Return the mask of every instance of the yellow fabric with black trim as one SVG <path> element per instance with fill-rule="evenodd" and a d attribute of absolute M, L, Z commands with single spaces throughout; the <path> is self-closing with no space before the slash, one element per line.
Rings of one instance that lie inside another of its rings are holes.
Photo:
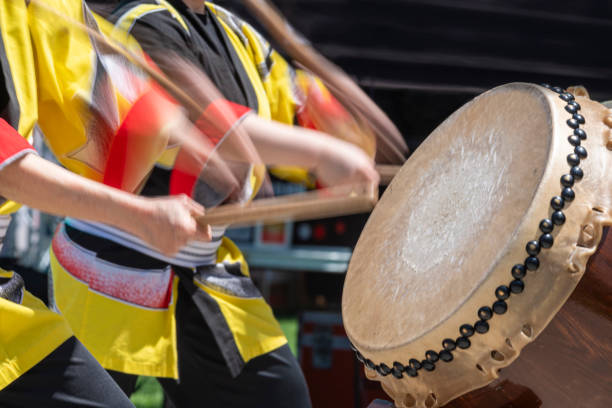
<path fill-rule="evenodd" d="M 33 135 L 34 125 L 37 119 L 37 95 L 35 78 L 33 53 L 30 44 L 30 37 L 27 25 L 27 8 L 19 2 L 3 1 L 0 5 L 0 33 L 3 42 L 5 54 L 3 58 L 3 64 L 7 64 L 11 74 L 16 100 L 14 101 L 19 107 L 19 116 L 16 123 L 10 123 L 17 129 L 18 133 L 31 142 Z M 18 210 L 20 205 L 11 201 L 7 201 L 0 204 L 0 214 L 9 214 Z"/>
<path fill-rule="evenodd" d="M 89 289 L 87 284 L 78 280 L 65 270 L 51 249 L 50 258 L 56 303 L 59 309 L 64 312 L 76 336 L 103 367 L 126 373 L 149 376 L 178 378 L 175 311 L 178 288 L 178 278 L 173 278 L 172 289 L 172 300 L 166 309 L 153 309 L 127 304 Z M 108 327 L 118 328 L 110 332 Z"/>
<path fill-rule="evenodd" d="M 217 303 L 231 331 L 241 356 L 245 362 L 260 355 L 270 352 L 288 342 L 270 307 L 262 298 L 242 298 L 217 291 L 208 286 L 203 285 L 194 279 L 196 286 L 208 293 Z M 249 268 L 241 251 L 229 238 L 223 236 L 222 243 L 217 254 L 217 263 L 240 263 L 241 272 L 246 276 L 250 276 Z"/>
<path fill-rule="evenodd" d="M 87 112 L 87 105 L 93 98 L 89 92 L 93 87 L 95 52 L 88 34 L 80 28 L 67 23 L 48 10 L 33 3 L 29 8 L 31 20 L 37 22 L 31 26 L 32 41 L 37 51 L 37 75 L 39 87 L 39 123 L 44 132 L 51 149 L 60 162 L 72 171 L 89 178 L 100 180 L 102 175 L 99 168 L 87 161 L 88 157 L 83 154 L 79 155 L 78 151 L 85 151 L 89 141 L 86 132 L 86 125 L 83 115 Z M 75 2 L 63 2 L 58 0 L 45 1 L 49 6 L 73 20 L 83 23 L 83 9 Z M 66 7 L 71 3 L 74 7 Z"/>
<path fill-rule="evenodd" d="M 286 124 L 293 124 L 296 113 L 300 106 L 299 95 L 299 84 L 293 80 L 295 72 L 283 57 L 271 47 L 269 43 L 251 26 L 223 8 L 207 1 L 206 6 L 217 15 L 249 76 L 256 92 L 260 108 L 259 115 Z M 305 184 L 309 188 L 313 188 L 314 184 L 311 176 L 306 169 L 293 166 L 275 166 L 268 169 L 272 174 L 281 179 L 295 183 Z"/>
<path fill-rule="evenodd" d="M 226 10 L 211 3 L 206 3 L 224 30 L 255 92 L 259 116 L 292 125 L 300 105 L 299 86 L 294 80 L 295 73 L 286 61 L 270 47 L 269 43 L 250 26 Z M 246 298 L 219 291 L 194 279 L 194 284 L 215 300 L 230 330 L 243 361 L 247 362 L 253 358 L 271 351 L 286 344 L 287 340 L 273 314 L 272 310 L 262 297 Z M 143 3 L 135 5 L 127 10 L 117 19 L 113 36 L 137 49 L 138 45 L 130 42 L 127 33 L 140 17 L 167 10 L 189 36 L 188 26 L 179 13 L 164 0 L 157 0 L 153 3 Z M 69 317 L 70 321 L 79 325 L 75 330 L 83 342 L 106 369 L 135 373 L 127 362 L 109 360 L 108 355 L 117 354 L 117 349 L 99 353 L 88 341 L 83 339 L 84 332 L 75 310 L 59 306 Z M 248 267 L 241 252 L 228 238 L 224 237 L 217 253 L 217 263 L 240 264 L 242 274 L 249 276 Z M 272 173 L 293 182 L 300 182 L 312 186 L 312 180 L 305 168 L 289 167 L 272 168 Z M 87 288 L 72 287 L 67 292 L 57 284 L 56 299 L 72 296 L 79 297 Z M 165 153 L 158 163 L 167 168 L 172 166 L 176 156 L 176 149 Z M 168 376 L 162 369 L 155 372 L 140 370 L 135 372 L 142 375 Z M 262 177 L 252 177 L 251 182 L 256 193 Z M 134 328 L 122 323 L 117 328 L 117 334 Z M 146 334 L 152 342 L 160 333 L 151 332 Z M 131 360 L 130 351 L 124 349 L 126 360 Z M 104 310 L 94 311 L 90 307 L 88 313 L 108 313 Z M 123 305 L 121 314 L 134 307 Z M 66 271 L 60 271 L 57 276 L 67 275 Z"/>
<path fill-rule="evenodd" d="M 113 25 L 85 9 L 81 1 L 45 0 L 45 7 L 33 2 L 28 8 L 30 21 L 36 21 L 30 28 L 32 41 L 36 55 L 36 80 L 38 84 L 38 122 L 49 146 L 58 160 L 71 171 L 94 180 L 101 181 L 103 175 L 105 155 L 114 133 L 108 129 L 116 130 L 134 102 L 141 94 L 120 83 L 126 80 L 107 69 L 101 58 L 104 54 L 96 52 L 93 37 L 79 25 L 69 24 L 74 21 L 107 36 L 112 35 Z M 142 87 L 146 81 L 142 78 L 135 86 Z M 66 18 L 59 18 L 56 12 Z"/>
<path fill-rule="evenodd" d="M 72 336 L 72 332 L 68 324 L 62 316 L 48 309 L 43 302 L 24 290 L 24 294 L 21 305 L 0 297 L 0 390 L 7 386 L 42 360 L 65 341 Z M 12 273 L 0 270 L 0 276 L 8 277 Z"/>
<path fill-rule="evenodd" d="M 0 297 L 0 391 L 42 360 L 71 336 L 72 331 L 63 317 L 49 310 L 42 302 L 24 289 L 22 302 L 18 304 Z M 0 6 L 0 34 L 4 50 L 3 60 L 5 80 L 11 81 L 15 93 L 11 102 L 18 104 L 18 117 L 10 117 L 11 125 L 15 127 L 22 136 L 31 141 L 34 128 L 38 115 L 37 85 L 35 67 L 38 60 L 34 58 L 34 52 L 28 22 L 28 9 L 24 1 L 1 1 Z M 0 205 L 0 214 L 9 214 L 17 210 L 20 205 L 10 200 Z M 12 273 L 0 269 L 0 277 L 12 277 Z M 70 7 L 76 4 L 80 7 L 80 2 L 73 2 L 64 6 Z M 6 67 L 10 70 L 10 78 L 7 78 Z"/>

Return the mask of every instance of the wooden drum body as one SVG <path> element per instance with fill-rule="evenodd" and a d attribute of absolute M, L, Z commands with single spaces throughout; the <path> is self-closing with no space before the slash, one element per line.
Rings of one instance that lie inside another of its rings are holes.
<path fill-rule="evenodd" d="M 380 381 L 398 408 L 447 406 L 456 407 L 563 406 L 612 407 L 612 323 L 611 319 L 612 237 L 603 242 L 604 228 L 612 223 L 612 114 L 604 105 L 560 90 L 519 83 L 498 87 L 474 99 L 452 115 L 430 135 L 398 173 L 368 221 L 351 259 L 343 296 L 344 325 L 369 378 Z M 593 257 L 601 241 L 600 251 Z"/>

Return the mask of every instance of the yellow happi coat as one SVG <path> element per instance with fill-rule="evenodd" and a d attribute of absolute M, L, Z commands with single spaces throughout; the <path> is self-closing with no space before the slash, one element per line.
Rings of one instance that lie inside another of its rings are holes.
<path fill-rule="evenodd" d="M 84 252 L 80 253 L 60 231 L 56 237 L 51 260 L 55 286 L 55 297 L 58 307 L 67 318 L 77 336 L 105 368 L 132 374 L 178 378 L 175 312 L 178 278 L 166 270 L 150 271 L 163 281 L 151 293 L 159 294 L 159 301 L 152 302 L 133 293 L 118 299 L 114 298 L 115 289 L 109 287 L 96 290 L 83 281 L 80 270 L 96 261 Z M 305 73 L 293 70 L 281 56 L 249 25 L 226 10 L 207 2 L 206 6 L 223 30 L 224 35 L 237 59 L 238 68 L 247 80 L 254 99 L 252 107 L 260 116 L 292 125 L 305 97 L 299 80 Z M 213 300 L 210 313 L 222 318 L 211 325 L 231 372 L 236 376 L 244 364 L 254 358 L 284 345 L 287 341 L 265 300 L 250 293 L 246 295 L 229 287 L 218 287 L 194 278 L 193 284 Z M 190 25 L 173 6 L 164 0 L 151 0 L 131 3 L 120 9 L 116 22 L 114 35 L 118 38 L 128 33 L 142 18 L 160 15 L 172 18 L 173 29 L 189 34 Z M 248 267 L 238 248 L 228 239 L 223 237 L 215 259 L 218 265 L 239 265 L 243 281 L 249 277 Z M 140 270 L 137 278 L 127 277 L 127 268 L 113 267 L 112 274 L 121 275 L 121 282 L 132 282 L 138 292 L 147 284 L 146 271 Z M 296 168 L 281 168 L 274 170 L 278 176 L 288 180 L 304 182 L 307 178 L 306 170 Z M 172 167 L 176 151 L 168 151 L 159 164 L 166 168 Z M 121 40 L 138 49 L 138 45 L 126 36 Z M 80 258 L 79 262 L 72 264 L 66 258 Z M 133 279 L 142 279 L 140 284 Z M 99 229 L 93 233 L 101 234 Z M 167 292 L 169 296 L 160 296 Z"/>

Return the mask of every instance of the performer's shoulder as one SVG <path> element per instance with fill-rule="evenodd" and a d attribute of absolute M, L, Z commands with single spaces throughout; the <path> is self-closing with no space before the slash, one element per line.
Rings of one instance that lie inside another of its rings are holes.
<path fill-rule="evenodd" d="M 148 0 L 128 0 L 119 4 L 109 17 L 110 22 L 117 23 L 120 19 L 139 20 L 149 16 L 156 17 L 161 17 L 165 15 L 171 15 L 174 10 L 170 4 L 164 1 Z"/>
<path fill-rule="evenodd" d="M 159 32 L 174 26 L 181 31 L 189 31 L 188 27 L 184 19 L 172 5 L 165 1 L 159 0 L 131 0 L 120 4 L 116 10 L 111 15 L 109 19 L 116 26 L 130 33 L 135 25 L 140 23 L 153 27 Z"/>

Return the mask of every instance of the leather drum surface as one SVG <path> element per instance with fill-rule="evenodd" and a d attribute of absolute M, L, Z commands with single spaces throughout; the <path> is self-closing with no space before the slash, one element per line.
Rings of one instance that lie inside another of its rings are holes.
<path fill-rule="evenodd" d="M 343 318 L 348 336 L 366 365 L 368 377 L 381 381 L 397 407 L 438 407 L 461 395 L 492 382 L 500 369 L 515 360 L 523 347 L 534 340 L 556 314 L 577 285 L 601 238 L 603 226 L 612 224 L 612 147 L 610 111 L 599 103 L 564 92 L 530 84 L 516 83 L 494 88 L 471 101 L 448 118 L 418 148 L 395 177 L 369 219 L 351 259 L 343 294 Z"/>

